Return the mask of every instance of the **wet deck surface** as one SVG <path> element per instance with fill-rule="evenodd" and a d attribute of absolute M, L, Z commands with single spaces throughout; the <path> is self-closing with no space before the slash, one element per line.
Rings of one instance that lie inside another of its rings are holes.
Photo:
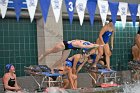
<path fill-rule="evenodd" d="M 55 87 L 57 88 L 53 87 L 49 88 L 46 90 L 48 92 L 34 92 L 37 93 L 113 93 L 120 92 L 121 91 L 123 87 L 122 86 L 118 86 L 116 87 L 102 88 L 78 88 L 77 90 L 67 89 L 66 90 L 62 89 Z"/>

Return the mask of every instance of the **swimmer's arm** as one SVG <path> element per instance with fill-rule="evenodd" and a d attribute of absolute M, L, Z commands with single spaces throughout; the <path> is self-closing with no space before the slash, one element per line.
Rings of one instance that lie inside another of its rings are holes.
<path fill-rule="evenodd" d="M 80 73 L 79 72 L 87 61 L 84 61 L 77 69 L 77 70 L 76 74 Z"/>
<path fill-rule="evenodd" d="M 73 74 L 76 74 L 76 66 L 80 58 L 80 56 L 79 55 L 75 55 L 74 58 L 74 60 L 72 70 Z"/>
<path fill-rule="evenodd" d="M 103 40 L 102 35 L 106 32 L 107 26 L 104 26 L 101 30 L 99 34 L 99 38 L 101 41 L 103 45 L 105 44 Z"/>
<path fill-rule="evenodd" d="M 112 32 L 111 41 L 111 48 L 113 49 L 114 37 L 114 31 Z"/>
<path fill-rule="evenodd" d="M 89 55 L 95 54 L 96 52 L 95 48 L 94 50 L 93 48 L 89 53 Z"/>

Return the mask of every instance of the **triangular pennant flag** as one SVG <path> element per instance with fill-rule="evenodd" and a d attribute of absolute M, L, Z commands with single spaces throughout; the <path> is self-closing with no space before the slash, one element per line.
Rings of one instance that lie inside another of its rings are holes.
<path fill-rule="evenodd" d="M 6 14 L 8 2 L 10 0 L 0 0 L 0 7 L 2 18 L 4 18 Z"/>
<path fill-rule="evenodd" d="M 22 2 L 25 0 L 13 0 L 13 4 L 15 9 L 17 20 L 18 22 L 19 20 L 20 15 L 22 4 Z"/>
<path fill-rule="evenodd" d="M 35 13 L 38 0 L 26 0 L 27 4 L 28 11 L 30 16 L 31 22 L 33 21 Z M 41 1 L 42 1 L 43 0 L 41 0 Z"/>
<path fill-rule="evenodd" d="M 140 18 L 140 3 L 138 6 L 138 10 L 139 20 Z"/>
<path fill-rule="evenodd" d="M 128 4 L 131 15 L 131 17 L 133 22 L 133 26 L 135 26 L 136 18 L 138 11 L 138 4 Z"/>
<path fill-rule="evenodd" d="M 127 11 L 128 7 L 128 3 L 120 2 L 119 3 L 119 10 L 122 22 L 123 29 L 124 28 L 125 28 L 126 21 Z"/>
<path fill-rule="evenodd" d="M 84 14 L 87 2 L 87 0 L 76 0 L 76 7 L 79 18 L 80 22 L 80 25 L 84 24 L 83 23 L 84 18 Z"/>
<path fill-rule="evenodd" d="M 50 5 L 50 0 L 40 0 L 40 4 L 42 13 L 44 20 L 45 24 L 46 22 L 48 13 Z"/>
<path fill-rule="evenodd" d="M 76 0 L 65 0 L 65 2 L 67 10 L 69 16 L 70 22 L 70 24 L 72 24 L 74 11 L 75 5 Z"/>
<path fill-rule="evenodd" d="M 58 22 L 60 15 L 61 8 L 62 4 L 62 0 L 51 0 L 51 3 L 53 11 L 55 18 L 56 22 Z"/>
<path fill-rule="evenodd" d="M 114 26 L 116 22 L 117 13 L 118 11 L 118 7 L 119 3 L 117 2 L 109 2 L 109 5 L 111 13 L 111 18 L 113 22 Z"/>
<path fill-rule="evenodd" d="M 103 27 L 105 24 L 108 11 L 108 1 L 106 1 L 98 0 L 98 6 L 100 11 L 100 15 L 102 20 Z"/>
<path fill-rule="evenodd" d="M 96 10 L 97 1 L 95 0 L 88 0 L 87 3 L 87 7 L 90 18 L 90 22 L 92 26 L 93 25 L 95 12 Z"/>

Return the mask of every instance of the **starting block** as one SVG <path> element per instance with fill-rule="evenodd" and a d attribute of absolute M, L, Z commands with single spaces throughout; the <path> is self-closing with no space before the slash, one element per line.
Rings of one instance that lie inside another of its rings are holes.
<path fill-rule="evenodd" d="M 99 82 L 100 79 L 103 75 L 104 83 L 108 83 L 106 82 L 109 81 L 109 79 L 114 79 L 114 82 L 116 82 L 117 78 L 116 71 L 112 70 L 102 69 L 98 69 L 97 75 L 98 74 L 97 82 Z"/>
<path fill-rule="evenodd" d="M 118 71 L 110 70 L 110 71 L 106 69 L 98 69 L 98 71 L 96 72 L 88 72 L 89 76 L 94 80 L 95 84 L 99 83 L 101 78 L 103 79 L 103 83 L 107 83 L 108 81 L 113 79 L 115 83 L 116 81 L 117 83 L 117 73 L 116 72 Z M 93 73 L 96 74 L 96 78 L 93 76 L 92 75 Z"/>
<path fill-rule="evenodd" d="M 52 87 L 51 84 L 54 85 L 54 83 L 59 83 L 60 87 L 63 81 L 62 78 L 62 74 L 59 73 L 59 70 L 54 69 L 55 72 L 53 73 L 51 73 L 51 71 L 49 67 L 45 65 L 32 65 L 28 67 L 24 66 L 24 69 L 25 73 L 29 74 L 31 77 L 32 75 L 32 77 L 37 84 L 39 88 L 37 89 L 40 91 L 42 91 L 43 85 L 43 83 L 46 83 L 44 82 L 48 83 L 48 87 Z M 42 76 L 43 77 L 41 82 L 40 84 L 34 76 Z"/>

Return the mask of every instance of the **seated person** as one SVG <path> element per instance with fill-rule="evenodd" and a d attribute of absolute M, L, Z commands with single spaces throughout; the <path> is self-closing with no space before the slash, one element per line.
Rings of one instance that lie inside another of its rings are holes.
<path fill-rule="evenodd" d="M 21 91 L 21 89 L 19 85 L 17 83 L 16 74 L 15 73 L 15 69 L 13 65 L 11 64 L 7 64 L 6 67 L 7 74 L 6 72 L 3 77 L 3 81 L 5 93 L 21 93 L 20 89 Z"/>
<path fill-rule="evenodd" d="M 133 61 L 138 62 L 140 62 L 140 51 L 136 43 L 132 48 Z"/>
<path fill-rule="evenodd" d="M 130 61 L 128 64 L 131 69 L 138 70 L 140 69 L 140 46 L 139 48 L 140 42 L 139 43 L 140 38 L 138 37 L 140 37 L 139 33 L 140 35 L 140 20 L 139 22 L 139 28 L 136 36 L 135 37 L 135 44 L 136 45 L 132 46 L 132 49 L 133 61 Z"/>
<path fill-rule="evenodd" d="M 139 26 L 138 31 L 135 37 L 135 44 L 132 48 L 133 61 L 138 62 L 140 61 L 140 19 L 139 21 Z"/>
<path fill-rule="evenodd" d="M 135 37 L 135 42 L 139 49 L 140 51 L 140 19 L 139 21 L 139 26 L 137 34 Z"/>

